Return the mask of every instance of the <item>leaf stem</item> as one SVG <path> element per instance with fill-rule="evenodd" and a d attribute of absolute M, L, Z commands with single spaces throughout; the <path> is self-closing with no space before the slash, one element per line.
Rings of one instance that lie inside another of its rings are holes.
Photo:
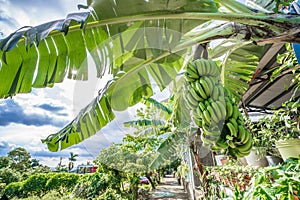
<path fill-rule="evenodd" d="M 116 18 L 107 19 L 96 21 L 90 22 L 86 24 L 86 28 L 92 28 L 107 25 L 119 24 L 124 23 L 128 23 L 136 21 L 150 20 L 167 19 L 173 19 L 196 20 L 219 20 L 224 21 L 235 22 L 251 26 L 262 27 L 266 27 L 275 31 L 279 33 L 283 31 L 300 25 L 300 16 L 296 15 L 281 15 L 277 14 L 269 15 L 261 15 L 238 13 L 239 14 L 219 13 L 202 13 L 190 12 L 180 13 L 168 12 L 164 13 L 160 12 L 159 13 L 155 12 L 155 13 L 144 14 L 131 16 L 127 16 Z M 81 28 L 79 24 L 74 26 L 70 27 L 69 31 L 75 31 Z M 61 32 L 57 31 L 51 34 L 54 35 Z"/>

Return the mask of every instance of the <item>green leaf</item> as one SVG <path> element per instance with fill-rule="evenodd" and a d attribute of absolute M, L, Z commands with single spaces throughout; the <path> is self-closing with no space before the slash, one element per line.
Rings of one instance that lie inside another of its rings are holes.
<path fill-rule="evenodd" d="M 170 109 L 165 105 L 163 103 L 159 102 L 156 100 L 152 98 L 146 98 L 145 100 L 145 104 L 148 106 L 151 104 L 155 106 L 155 107 L 168 113 L 168 114 L 172 114 L 172 110 Z"/>
<path fill-rule="evenodd" d="M 230 40 L 225 40 L 220 44 L 210 50 L 210 58 L 214 59 L 218 59 L 221 57 L 226 57 L 222 59 L 225 61 L 222 64 L 222 69 L 221 78 L 224 86 L 231 90 L 232 93 L 239 98 L 245 93 L 249 86 L 248 84 L 252 77 L 255 71 L 259 61 L 263 55 L 268 46 L 258 46 L 247 42 L 243 42 L 229 39 Z"/>

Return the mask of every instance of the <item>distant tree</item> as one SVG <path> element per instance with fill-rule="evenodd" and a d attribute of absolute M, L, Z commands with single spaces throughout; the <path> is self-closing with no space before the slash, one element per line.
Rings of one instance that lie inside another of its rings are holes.
<path fill-rule="evenodd" d="M 9 167 L 10 162 L 10 158 L 8 157 L 0 157 L 0 170 L 1 168 L 5 168 Z"/>
<path fill-rule="evenodd" d="M 34 158 L 35 159 L 31 159 L 30 162 L 31 167 L 33 168 L 41 166 L 42 165 L 38 162 L 40 161 L 38 160 Z"/>
<path fill-rule="evenodd" d="M 31 156 L 30 153 L 27 152 L 26 149 L 22 148 L 23 147 L 19 147 L 13 150 L 8 153 L 8 158 L 12 159 L 11 160 L 11 162 L 10 167 L 17 170 L 22 171 L 23 171 L 27 168 L 30 167 L 30 160 Z"/>
<path fill-rule="evenodd" d="M 74 152 L 70 152 L 70 154 L 69 161 L 70 161 L 68 166 L 69 170 L 69 171 L 74 167 L 74 163 L 77 159 L 75 158 L 79 155 L 77 154 L 72 153 Z"/>

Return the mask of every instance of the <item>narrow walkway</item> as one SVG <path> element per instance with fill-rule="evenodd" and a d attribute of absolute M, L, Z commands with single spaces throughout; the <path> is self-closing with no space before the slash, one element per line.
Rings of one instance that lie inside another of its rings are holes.
<path fill-rule="evenodd" d="M 187 194 L 184 190 L 182 185 L 178 185 L 177 179 L 172 176 L 168 175 L 166 175 L 161 182 L 156 188 L 156 189 L 150 192 L 150 200 L 161 199 L 166 199 L 170 200 L 174 199 L 181 200 L 187 200 L 188 198 Z"/>

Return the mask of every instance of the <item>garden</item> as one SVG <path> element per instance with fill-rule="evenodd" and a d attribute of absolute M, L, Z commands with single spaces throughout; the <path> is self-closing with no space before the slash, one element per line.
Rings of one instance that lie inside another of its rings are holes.
<path fill-rule="evenodd" d="M 182 0 L 170 1 L 150 0 L 112 1 L 89 0 L 85 5 L 78 5 L 79 11 L 67 15 L 65 19 L 54 20 L 37 26 L 25 26 L 0 39 L 0 81 L 0 98 L 5 99 L 31 92 L 35 89 L 51 88 L 67 79 L 80 82 L 94 78 L 108 80 L 100 85 L 90 103 L 80 110 L 72 121 L 67 124 L 60 130 L 41 139 L 41 145 L 46 145 L 50 152 L 61 152 L 94 137 L 114 122 L 126 133 L 121 142 L 114 142 L 102 149 L 93 161 L 97 168 L 95 173 L 71 173 L 76 155 L 71 153 L 69 166 L 52 170 L 42 165 L 23 148 L 17 148 L 0 158 L 0 197 L 11 199 L 147 199 L 149 192 L 155 190 L 166 173 L 173 172 L 191 199 L 283 199 L 296 200 L 300 198 L 300 52 L 299 48 L 300 2 L 288 0 L 248 0 L 244 2 L 232 0 Z M 119 117 L 122 113 L 130 114 L 132 111 L 134 116 L 121 121 Z M 141 179 L 148 179 L 147 184 L 142 184 Z M 88 73 L 92 66 L 95 74 Z"/>

